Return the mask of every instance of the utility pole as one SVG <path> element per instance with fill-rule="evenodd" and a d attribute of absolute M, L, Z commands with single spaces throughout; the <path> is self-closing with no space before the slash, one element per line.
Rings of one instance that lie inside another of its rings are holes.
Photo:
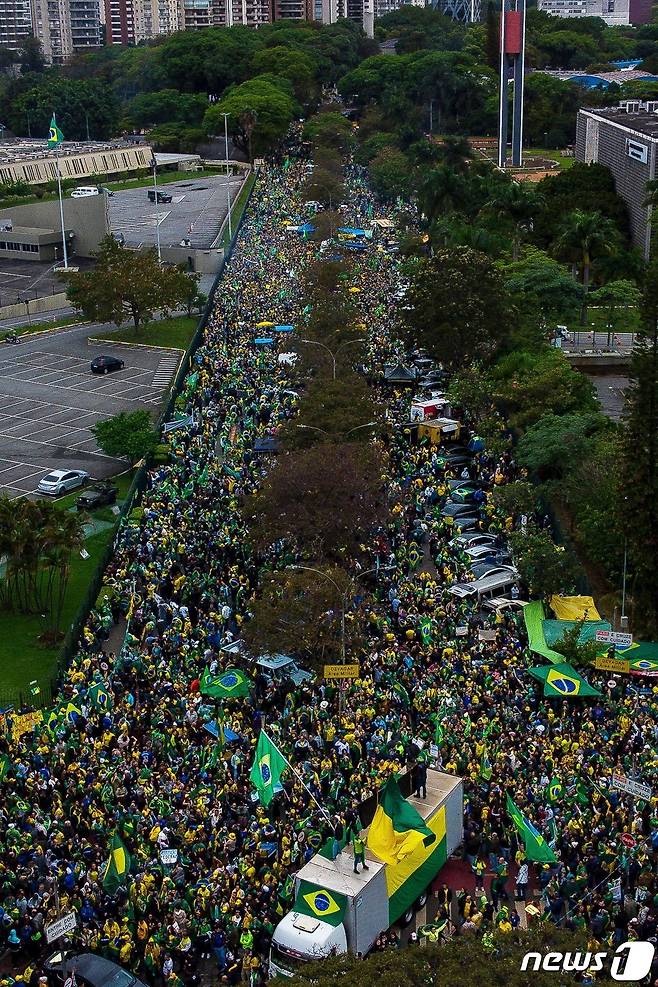
<path fill-rule="evenodd" d="M 158 203 L 157 169 L 157 163 L 154 155 L 151 160 L 151 165 L 153 172 L 154 198 L 156 210 L 155 214 L 156 232 L 156 239 L 158 262 L 160 265 L 162 261 L 161 254 L 161 248 L 159 228 L 159 214 L 157 209 Z"/>

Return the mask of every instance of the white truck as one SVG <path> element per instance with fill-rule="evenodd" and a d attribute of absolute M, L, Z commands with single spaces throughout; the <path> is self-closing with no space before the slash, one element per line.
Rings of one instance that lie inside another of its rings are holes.
<path fill-rule="evenodd" d="M 455 776 L 429 769 L 427 773 L 427 799 L 417 799 L 413 794 L 408 798 L 437 838 L 428 848 L 423 844 L 397 864 L 384 864 L 367 849 L 366 858 L 368 870 L 354 874 L 352 847 L 345 848 L 333 862 L 319 852 L 295 874 L 295 906 L 281 919 L 274 932 L 271 946 L 269 969 L 270 977 L 292 977 L 302 964 L 347 952 L 360 956 L 367 954 L 380 934 L 396 923 L 409 924 L 416 910 L 424 907 L 430 885 L 448 858 L 463 841 L 463 781 Z"/>

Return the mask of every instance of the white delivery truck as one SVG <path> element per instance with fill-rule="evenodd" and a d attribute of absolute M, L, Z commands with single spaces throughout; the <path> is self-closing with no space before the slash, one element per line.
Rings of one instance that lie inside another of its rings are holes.
<path fill-rule="evenodd" d="M 367 849 L 366 858 L 368 870 L 354 874 L 352 847 L 345 848 L 334 861 L 318 853 L 295 874 L 295 906 L 276 926 L 272 939 L 269 968 L 270 976 L 292 977 L 302 964 L 347 952 L 364 957 L 369 952 L 380 933 L 398 922 L 408 925 L 417 909 L 424 905 L 430 885 L 448 858 L 463 841 L 463 782 L 460 778 L 430 768 L 427 773 L 427 799 L 417 799 L 412 795 L 408 798 L 437 838 L 430 846 L 422 844 L 396 864 L 384 864 Z"/>

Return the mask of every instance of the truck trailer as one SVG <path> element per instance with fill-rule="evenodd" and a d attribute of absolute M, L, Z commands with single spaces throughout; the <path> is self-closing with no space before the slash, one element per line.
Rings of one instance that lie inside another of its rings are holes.
<path fill-rule="evenodd" d="M 295 902 L 292 910 L 281 919 L 274 932 L 271 946 L 269 970 L 270 976 L 293 977 L 302 964 L 347 952 L 363 957 L 369 952 L 380 934 L 398 922 L 405 926 L 411 921 L 416 910 L 424 906 L 431 884 L 449 857 L 463 841 L 463 782 L 460 778 L 430 768 L 427 773 L 427 799 L 418 799 L 412 793 L 408 799 L 437 838 L 428 847 L 422 843 L 411 853 L 395 864 L 382 863 L 368 848 L 366 852 L 367 869 L 354 873 L 354 859 L 350 846 L 343 849 L 333 861 L 319 852 L 295 874 Z"/>

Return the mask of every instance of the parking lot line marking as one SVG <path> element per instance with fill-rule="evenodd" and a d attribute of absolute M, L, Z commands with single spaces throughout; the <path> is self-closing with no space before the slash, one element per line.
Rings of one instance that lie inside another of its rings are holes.
<path fill-rule="evenodd" d="M 0 398 L 5 397 L 11 400 L 10 406 L 15 407 L 21 403 L 26 403 L 33 404 L 42 408 L 54 408 L 68 411 L 77 416 L 81 413 L 85 415 L 92 414 L 96 414 L 88 409 L 80 408 L 76 406 L 71 406 L 50 401 L 46 402 L 35 399 L 15 398 L 11 395 L 0 392 Z M 0 414 L 2 413 L 0 408 Z"/>
<path fill-rule="evenodd" d="M 0 438 L 19 438 L 21 442 L 25 442 L 31 444 L 44 446 L 49 448 L 76 449 L 77 443 L 69 445 L 58 441 L 41 441 L 28 438 L 21 436 L 18 437 L 4 434 L 0 431 Z M 94 450 L 86 450 L 87 454 L 112 460 L 116 458 Z M 54 466 L 48 467 L 41 467 L 41 471 L 45 470 L 49 472 L 58 467 Z M 79 440 L 79 442 L 85 442 L 90 440 L 86 439 L 84 440 Z"/>

